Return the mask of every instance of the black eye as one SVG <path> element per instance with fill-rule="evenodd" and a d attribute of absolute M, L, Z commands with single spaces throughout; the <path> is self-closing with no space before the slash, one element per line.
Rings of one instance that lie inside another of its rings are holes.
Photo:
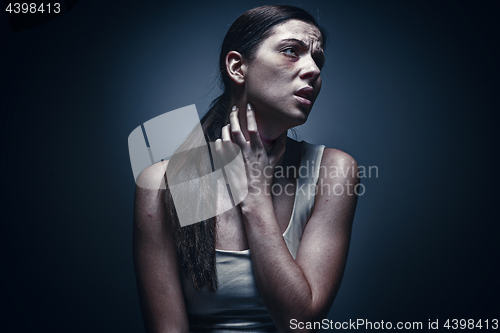
<path fill-rule="evenodd" d="M 291 47 L 284 49 L 282 52 L 289 55 L 297 56 L 297 53 L 294 48 Z"/>

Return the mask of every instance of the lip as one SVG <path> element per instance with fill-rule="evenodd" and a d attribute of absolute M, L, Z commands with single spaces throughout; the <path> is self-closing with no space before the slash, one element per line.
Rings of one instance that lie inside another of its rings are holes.
<path fill-rule="evenodd" d="M 300 102 L 305 105 L 312 105 L 313 92 L 314 92 L 313 88 L 309 86 L 307 86 L 300 89 L 296 92 L 295 91 L 294 95 L 297 99 Z"/>

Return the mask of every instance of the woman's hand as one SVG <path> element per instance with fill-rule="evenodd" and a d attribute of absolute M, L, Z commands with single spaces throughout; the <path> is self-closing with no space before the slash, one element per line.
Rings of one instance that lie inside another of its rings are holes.
<path fill-rule="evenodd" d="M 249 205 L 257 204 L 265 200 L 270 199 L 271 190 L 274 174 L 274 168 L 280 160 L 285 150 L 286 132 L 278 138 L 270 150 L 267 152 L 259 134 L 254 111 L 249 103 L 246 112 L 247 128 L 241 128 L 238 116 L 238 108 L 233 106 L 230 116 L 230 123 L 222 128 L 222 139 L 218 139 L 215 143 L 217 155 L 223 160 L 227 159 L 227 156 L 237 156 L 235 143 L 241 150 L 246 172 L 246 181 L 248 188 L 248 194 L 241 204 L 242 208 Z M 249 140 L 246 139 L 245 134 L 246 132 Z"/>

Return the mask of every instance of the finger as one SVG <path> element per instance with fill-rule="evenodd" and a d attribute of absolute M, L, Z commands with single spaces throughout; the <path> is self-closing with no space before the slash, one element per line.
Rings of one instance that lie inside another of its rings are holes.
<path fill-rule="evenodd" d="M 221 148 L 225 150 L 229 155 L 230 156 L 236 156 L 239 150 L 237 149 L 239 149 L 237 145 L 233 143 L 233 141 L 231 137 L 230 128 L 230 124 L 225 125 L 222 129 L 221 137 L 222 136 Z"/>
<path fill-rule="evenodd" d="M 215 142 L 215 149 L 218 154 L 222 153 L 222 141 L 221 139 L 217 139 Z"/>
<path fill-rule="evenodd" d="M 253 109 L 250 103 L 248 103 L 247 106 L 247 123 L 248 131 L 251 132 L 258 132 L 257 123 L 256 124 L 255 114 L 253 111 Z"/>
<path fill-rule="evenodd" d="M 250 103 L 248 103 L 247 106 L 247 125 L 251 146 L 255 148 L 263 148 L 263 145 L 259 134 L 256 120 L 254 111 Z"/>
<path fill-rule="evenodd" d="M 222 141 L 226 142 L 230 142 L 231 141 L 230 130 L 230 124 L 228 124 L 222 128 L 222 134 L 221 132 Z"/>
<path fill-rule="evenodd" d="M 246 140 L 241 130 L 238 118 L 238 108 L 234 105 L 233 108 L 230 114 L 230 117 L 231 133 L 233 137 L 235 142 L 242 148 L 246 145 Z"/>
<path fill-rule="evenodd" d="M 217 139 L 215 142 L 215 154 L 212 153 L 212 158 L 215 170 L 216 169 L 217 170 L 224 166 L 224 161 L 226 154 L 225 150 L 223 146 L 223 143 L 221 139 Z"/>

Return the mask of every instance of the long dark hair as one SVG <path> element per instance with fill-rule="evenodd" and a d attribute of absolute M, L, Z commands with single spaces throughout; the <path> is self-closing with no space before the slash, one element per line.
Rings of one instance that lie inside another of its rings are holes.
<path fill-rule="evenodd" d="M 207 142 L 213 142 L 221 136 L 221 128 L 227 124 L 232 92 L 232 83 L 226 71 L 225 57 L 231 51 L 237 51 L 247 59 L 252 60 L 260 43 L 273 33 L 273 27 L 290 19 L 297 19 L 316 26 L 321 31 L 323 47 L 326 41 L 326 33 L 317 23 L 313 17 L 302 9 L 296 7 L 280 5 L 270 5 L 251 9 L 238 18 L 229 29 L 222 44 L 219 61 L 219 69 L 222 94 L 213 101 L 208 111 L 201 120 L 201 126 Z M 167 186 L 165 199 L 167 218 L 172 224 L 173 233 L 176 244 L 180 266 L 186 277 L 192 280 L 195 288 L 199 290 L 204 289 L 215 291 L 217 287 L 215 239 L 216 235 L 216 217 L 181 228 L 176 212 L 171 194 Z M 188 164 L 186 159 L 171 168 L 169 163 L 170 172 L 181 178 L 189 179 L 188 171 L 183 167 Z M 198 170 L 198 174 L 206 174 L 208 170 Z M 209 161 L 209 155 L 204 158 Z"/>

